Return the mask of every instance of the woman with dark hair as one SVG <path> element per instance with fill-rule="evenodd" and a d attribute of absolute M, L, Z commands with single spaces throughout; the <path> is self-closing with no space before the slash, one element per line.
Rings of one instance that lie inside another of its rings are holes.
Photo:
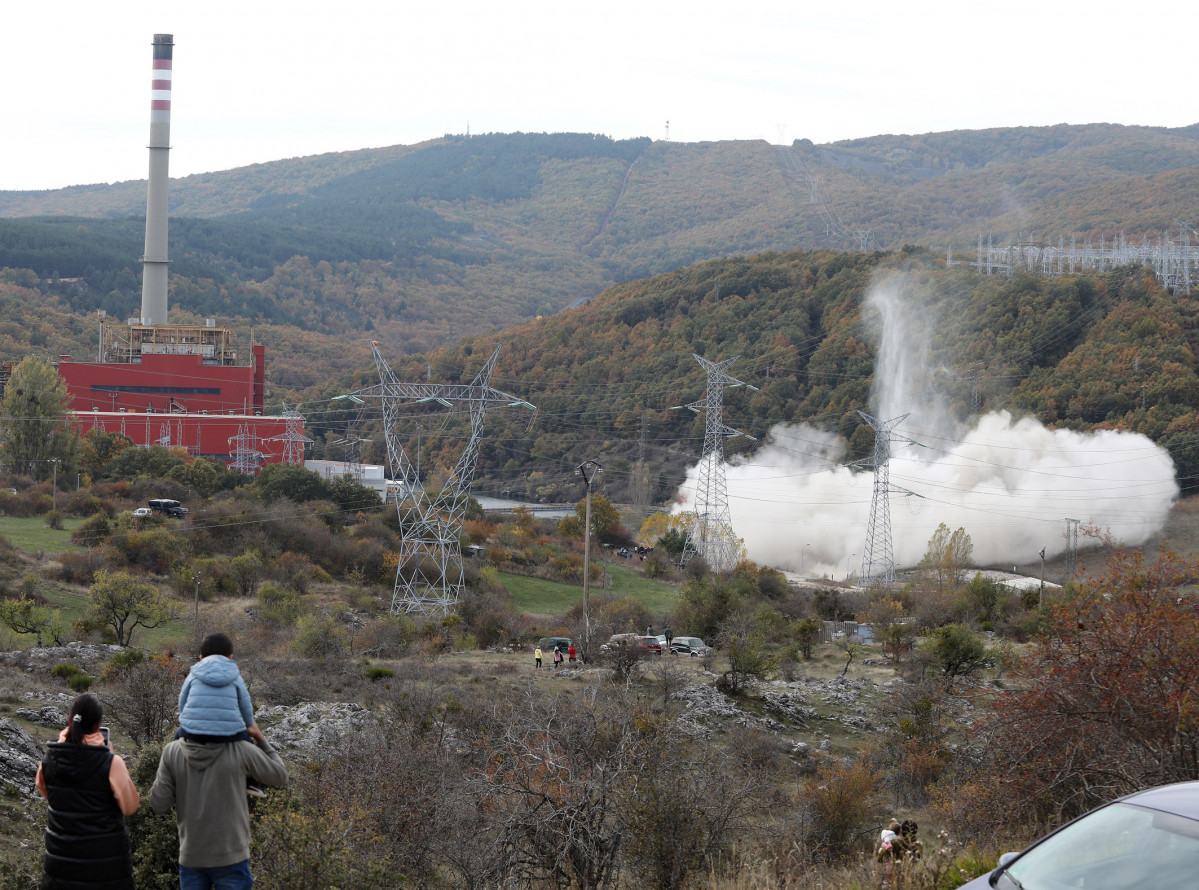
<path fill-rule="evenodd" d="M 70 707 L 67 726 L 60 734 L 57 742 L 48 744 L 36 778 L 37 787 L 50 804 L 45 839 L 46 849 L 41 890 L 130 890 L 134 889 L 129 837 L 124 817 L 138 808 L 139 796 L 124 761 L 115 755 L 100 728 L 103 717 L 102 705 L 91 693 L 78 696 Z"/>

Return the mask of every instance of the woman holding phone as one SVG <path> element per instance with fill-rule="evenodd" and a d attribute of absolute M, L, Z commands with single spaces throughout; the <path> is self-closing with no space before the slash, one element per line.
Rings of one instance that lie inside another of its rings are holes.
<path fill-rule="evenodd" d="M 130 890 L 134 888 L 129 837 L 124 817 L 136 811 L 140 799 L 123 759 L 114 755 L 102 724 L 103 712 L 98 698 L 90 693 L 78 696 L 70 707 L 67 726 L 60 734 L 57 742 L 48 744 L 36 778 L 37 787 L 49 803 L 42 890 L 72 890 L 84 887 L 107 890 Z"/>

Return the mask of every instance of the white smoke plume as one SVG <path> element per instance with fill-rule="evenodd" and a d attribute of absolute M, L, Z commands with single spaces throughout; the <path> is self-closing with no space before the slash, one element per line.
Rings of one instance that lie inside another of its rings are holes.
<path fill-rule="evenodd" d="M 927 332 L 900 276 L 872 286 L 866 302 L 878 324 L 878 359 L 872 405 L 874 416 L 882 422 L 906 413 L 891 444 L 890 503 L 893 552 L 897 569 L 918 564 L 938 524 L 964 528 L 973 541 L 976 564 L 1005 565 L 1034 562 L 1043 546 L 1049 559 L 1066 551 L 1065 518 L 1077 519 L 1132 547 L 1159 532 L 1179 491 L 1168 453 L 1140 434 L 1110 431 L 1087 434 L 1047 429 L 1033 418 L 1014 419 L 1006 410 L 985 414 L 964 430 L 949 418 L 928 361 Z M 755 562 L 815 576 L 843 577 L 860 570 L 873 490 L 873 472 L 841 466 L 843 445 L 828 433 L 805 425 L 778 425 L 752 457 L 726 466 L 728 501 L 733 528 Z M 693 467 L 680 491 L 680 509 L 694 509 L 697 469 Z"/>

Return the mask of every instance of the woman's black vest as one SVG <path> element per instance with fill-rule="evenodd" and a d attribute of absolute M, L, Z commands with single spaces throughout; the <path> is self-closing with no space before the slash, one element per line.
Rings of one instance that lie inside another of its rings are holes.
<path fill-rule="evenodd" d="M 109 782 L 109 772 L 114 755 L 106 747 L 57 742 L 49 744 L 42 764 L 49 805 L 48 823 L 45 838 L 46 850 L 41 890 L 133 890 L 132 864 L 128 831 Z"/>

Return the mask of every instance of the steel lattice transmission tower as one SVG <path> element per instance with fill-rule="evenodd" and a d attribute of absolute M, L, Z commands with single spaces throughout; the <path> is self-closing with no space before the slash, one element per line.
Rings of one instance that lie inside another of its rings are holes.
<path fill-rule="evenodd" d="M 1067 542 L 1065 576 L 1067 580 L 1072 579 L 1078 569 L 1078 540 L 1080 519 L 1065 518 L 1066 528 L 1065 537 Z"/>
<path fill-rule="evenodd" d="M 329 443 L 343 448 L 343 458 L 349 469 L 350 475 L 358 481 L 362 480 L 362 444 L 371 441 L 360 436 L 359 432 L 364 416 L 364 401 L 356 396 L 350 395 L 335 396 L 331 401 L 336 402 L 343 401 L 347 404 L 353 406 L 354 416 L 347 426 L 344 436 Z"/>
<path fill-rule="evenodd" d="M 234 459 L 230 466 L 233 470 L 248 475 L 256 474 L 263 459 L 263 453 L 257 448 L 258 438 L 251 430 L 250 425 L 242 423 L 239 427 L 239 431 L 237 435 L 226 440 L 233 446 L 232 453 Z"/>
<path fill-rule="evenodd" d="M 490 382 L 500 351 L 498 347 L 470 384 L 401 383 L 382 356 L 377 343 L 372 343 L 372 351 L 381 380 L 380 385 L 355 393 L 359 396 L 381 400 L 390 476 L 402 483 L 394 493 L 401 531 L 400 553 L 391 607 L 392 612 L 430 612 L 436 610 L 447 615 L 456 605 L 464 588 L 460 536 L 471 489 L 486 412 L 492 405 L 534 407 L 524 400 L 490 387 Z M 448 408 L 465 405 L 469 413 L 471 427 L 469 440 L 443 488 L 428 498 L 419 483 L 414 466 L 405 453 L 397 426 L 405 403 L 436 402 Z"/>
<path fill-rule="evenodd" d="M 306 437 L 303 431 L 304 417 L 297 408 L 289 408 L 284 404 L 282 415 L 285 419 L 285 431 L 281 434 L 265 441 L 280 441 L 284 443 L 283 464 L 304 464 L 305 445 L 314 442 L 311 438 Z"/>
<path fill-rule="evenodd" d="M 864 545 L 859 583 L 867 585 L 874 583 L 889 585 L 895 581 L 895 574 L 890 515 L 890 495 L 895 491 L 889 481 L 890 446 L 893 439 L 895 427 L 910 415 L 904 414 L 884 422 L 858 410 L 859 415 L 875 430 L 875 447 L 871 463 L 874 473 L 874 481 L 870 515 Z"/>
<path fill-rule="evenodd" d="M 682 406 L 705 416 L 705 444 L 700 464 L 694 515 L 689 522 L 687 538 L 681 560 L 684 564 L 694 555 L 702 557 L 715 572 L 726 572 L 735 567 L 739 557 L 739 545 L 732 528 L 728 504 L 724 457 L 724 438 L 745 434 L 726 425 L 723 420 L 723 396 L 725 386 L 746 386 L 753 391 L 758 389 L 729 375 L 726 370 L 738 357 L 734 357 L 719 363 L 714 363 L 698 355 L 692 354 L 707 373 L 706 399 Z"/>

